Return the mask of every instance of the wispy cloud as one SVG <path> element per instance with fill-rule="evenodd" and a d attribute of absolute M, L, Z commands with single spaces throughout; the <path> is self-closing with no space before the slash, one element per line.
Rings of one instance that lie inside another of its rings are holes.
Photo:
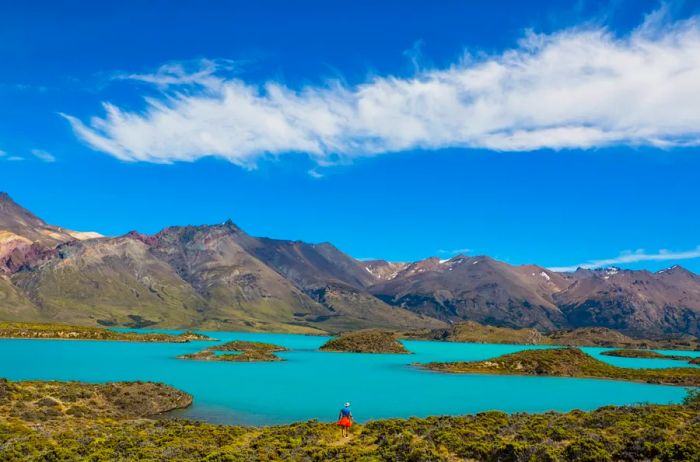
<path fill-rule="evenodd" d="M 1 158 L 6 161 L 21 161 L 25 159 L 19 156 L 11 155 L 10 155 L 5 151 L 4 150 L 0 150 L 0 158 Z"/>
<path fill-rule="evenodd" d="M 31 152 L 33 156 L 44 162 L 46 162 L 51 163 L 56 161 L 56 159 L 54 155 L 47 151 L 40 149 L 32 149 Z"/>
<path fill-rule="evenodd" d="M 452 250 L 444 249 L 439 249 L 437 252 L 440 254 L 446 254 L 450 255 L 465 254 L 471 252 L 472 249 L 466 248 L 459 248 L 457 249 L 450 249 Z"/>
<path fill-rule="evenodd" d="M 565 272 L 574 271 L 578 268 L 591 269 L 604 267 L 608 266 L 649 261 L 674 261 L 700 258 L 700 245 L 694 249 L 676 252 L 662 249 L 655 253 L 648 253 L 642 249 L 634 251 L 627 251 L 622 253 L 617 257 L 605 259 L 587 261 L 587 262 L 575 265 L 560 267 L 549 267 L 550 271 Z"/>
<path fill-rule="evenodd" d="M 146 98 L 143 111 L 132 111 L 104 102 L 105 115 L 86 122 L 65 114 L 78 137 L 93 148 L 123 160 L 163 163 L 190 161 L 206 156 L 216 156 L 250 168 L 263 156 L 299 152 L 308 154 L 321 166 L 352 158 L 420 148 L 468 147 L 507 151 L 578 148 L 582 149 L 613 145 L 650 145 L 665 148 L 700 145 L 700 17 L 670 22 L 662 11 L 648 16 L 644 23 L 625 37 L 619 37 L 598 26 L 569 29 L 547 35 L 528 33 L 514 48 L 497 55 L 476 58 L 468 55 L 447 69 L 420 69 L 412 79 L 384 75 L 352 87 L 336 80 L 325 85 L 294 89 L 274 81 L 259 85 L 221 74 L 223 63 L 204 59 L 195 69 L 192 64 L 168 64 L 152 74 L 133 74 L 120 77 L 156 86 L 163 95 Z"/>
<path fill-rule="evenodd" d="M 224 71 L 232 71 L 236 66 L 236 62 L 231 60 L 223 59 L 203 59 L 188 61 L 171 63 L 161 66 L 155 73 L 147 74 L 118 74 L 113 78 L 118 79 L 139 81 L 150 84 L 163 88 L 169 88 L 175 86 L 184 86 L 193 85 L 205 88 L 217 88 L 222 83 L 222 79 L 216 75 Z"/>

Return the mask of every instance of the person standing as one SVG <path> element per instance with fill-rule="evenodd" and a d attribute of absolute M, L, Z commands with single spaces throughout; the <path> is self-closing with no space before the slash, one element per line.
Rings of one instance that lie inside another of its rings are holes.
<path fill-rule="evenodd" d="M 343 437 L 349 437 L 348 430 L 352 425 L 353 416 L 350 407 L 350 403 L 346 402 L 343 408 L 340 410 L 338 424 L 341 428 L 341 433 Z"/>

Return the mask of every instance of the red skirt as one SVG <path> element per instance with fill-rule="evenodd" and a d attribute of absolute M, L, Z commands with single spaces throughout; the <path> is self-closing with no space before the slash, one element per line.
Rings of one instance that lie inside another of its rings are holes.
<path fill-rule="evenodd" d="M 339 426 L 348 428 L 351 427 L 352 423 L 352 421 L 347 417 L 342 417 L 337 423 Z"/>

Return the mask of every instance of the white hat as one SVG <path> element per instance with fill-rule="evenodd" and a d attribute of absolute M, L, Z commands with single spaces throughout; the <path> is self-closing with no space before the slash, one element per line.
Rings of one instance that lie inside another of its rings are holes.
<path fill-rule="evenodd" d="M 350 403 L 348 402 L 346 402 L 344 406 L 346 407 L 350 407 Z"/>

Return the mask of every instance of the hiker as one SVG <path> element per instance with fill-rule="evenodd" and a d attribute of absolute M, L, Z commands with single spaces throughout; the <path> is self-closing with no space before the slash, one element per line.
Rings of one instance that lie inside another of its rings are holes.
<path fill-rule="evenodd" d="M 353 417 L 350 408 L 350 403 L 346 402 L 344 406 L 339 413 L 339 419 L 337 424 L 341 427 L 341 433 L 343 437 L 348 437 L 348 430 L 351 426 Z"/>

